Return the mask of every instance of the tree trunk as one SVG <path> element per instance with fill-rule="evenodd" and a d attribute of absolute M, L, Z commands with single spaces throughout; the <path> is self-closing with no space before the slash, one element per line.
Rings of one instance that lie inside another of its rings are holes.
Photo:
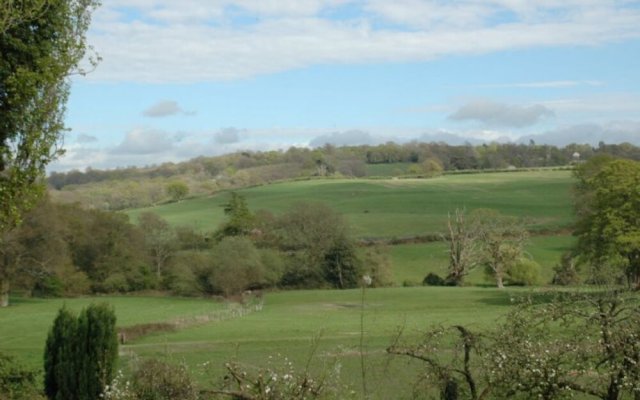
<path fill-rule="evenodd" d="M 504 289 L 503 278 L 501 274 L 496 274 L 496 278 L 497 286 L 499 289 Z"/>
<path fill-rule="evenodd" d="M 10 290 L 9 280 L 5 278 L 0 277 L 0 307 L 7 307 L 9 304 L 9 288 Z"/>

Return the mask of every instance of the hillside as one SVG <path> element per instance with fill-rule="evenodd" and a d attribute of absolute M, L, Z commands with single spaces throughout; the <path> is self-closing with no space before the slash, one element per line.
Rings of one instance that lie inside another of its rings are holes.
<path fill-rule="evenodd" d="M 336 179 L 289 182 L 238 190 L 246 199 L 252 211 L 263 209 L 276 213 L 284 211 L 297 202 L 324 202 L 347 217 L 356 236 L 360 238 L 381 238 L 404 237 L 434 233 L 443 231 L 448 213 L 460 207 L 469 210 L 480 208 L 494 208 L 505 214 L 527 218 L 529 230 L 560 230 L 571 224 L 573 217 L 570 194 L 572 179 L 570 172 L 545 170 L 514 173 L 494 173 L 462 175 L 448 175 L 430 179 L 386 179 L 378 180 L 356 179 Z M 213 195 L 184 200 L 180 202 L 151 207 L 133 209 L 125 211 L 134 221 L 141 212 L 150 211 L 158 214 L 173 225 L 188 225 L 205 231 L 214 230 L 224 218 L 222 206 L 228 199 L 228 194 L 224 192 Z"/>

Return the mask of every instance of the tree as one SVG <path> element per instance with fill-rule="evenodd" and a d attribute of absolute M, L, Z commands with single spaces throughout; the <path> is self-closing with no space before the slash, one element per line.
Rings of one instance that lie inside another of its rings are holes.
<path fill-rule="evenodd" d="M 235 192 L 231 192 L 231 196 L 228 202 L 224 206 L 224 213 L 230 218 L 217 231 L 216 236 L 221 239 L 227 236 L 237 236 L 248 235 L 251 231 L 255 224 L 255 217 L 251 212 L 248 207 L 245 197 Z"/>
<path fill-rule="evenodd" d="M 346 240 L 342 240 L 336 242 L 326 253 L 324 257 L 324 261 L 322 265 L 324 276 L 326 281 L 336 288 L 341 289 L 352 288 L 357 287 L 361 279 L 363 267 L 361 262 L 356 253 L 355 245 Z"/>
<path fill-rule="evenodd" d="M 189 192 L 189 188 L 184 182 L 178 181 L 170 183 L 166 186 L 166 191 L 173 201 L 179 202 L 185 198 Z"/>
<path fill-rule="evenodd" d="M 89 400 L 98 399 L 103 392 L 106 385 L 112 381 L 117 357 L 117 346 L 116 319 L 113 309 L 105 304 L 90 306 L 83 310 L 77 318 L 64 308 L 60 310 L 48 335 L 45 348 L 44 360 L 45 378 L 45 393 L 50 400 Z"/>
<path fill-rule="evenodd" d="M 76 356 L 75 341 L 76 343 L 77 319 L 64 307 L 60 309 L 46 340 L 44 359 L 44 379 L 45 393 L 49 399 L 72 399 L 77 386 L 77 371 L 75 368 Z"/>
<path fill-rule="evenodd" d="M 0 5 L 0 94 L 0 241 L 5 233 L 19 224 L 23 213 L 35 204 L 43 189 L 42 180 L 45 166 L 62 152 L 59 145 L 64 126 L 63 120 L 69 89 L 68 75 L 76 70 L 87 49 L 85 34 L 90 22 L 91 13 L 98 4 L 98 0 L 64 0 L 52 1 L 35 0 L 22 2 L 6 1 Z M 4 275 L 0 273 L 0 295 L 7 296 L 9 283 Z"/>
<path fill-rule="evenodd" d="M 448 274 L 445 280 L 446 283 L 457 286 L 462 286 L 464 282 L 464 278 L 479 264 L 479 243 L 477 239 L 477 232 L 474 225 L 470 224 L 466 219 L 464 210 L 456 209 L 453 216 L 449 213 L 447 224 L 448 234 L 445 238 L 449 246 L 449 261 Z"/>
<path fill-rule="evenodd" d="M 523 255 L 524 245 L 528 238 L 528 233 L 519 220 L 514 217 L 505 216 L 496 211 L 487 209 L 478 209 L 473 212 L 471 216 L 473 221 L 474 229 L 476 233 L 480 248 L 479 252 L 481 263 L 485 265 L 488 271 L 495 279 L 498 288 L 504 288 L 503 280 L 508 273 L 509 268 L 515 264 Z"/>
<path fill-rule="evenodd" d="M 156 270 L 156 277 L 159 283 L 162 277 L 162 272 L 166 263 L 175 252 L 176 246 L 176 234 L 171 228 L 167 221 L 156 214 L 151 212 L 145 212 L 139 215 L 138 224 L 143 233 L 147 250 L 150 255 Z"/>
<path fill-rule="evenodd" d="M 640 290 L 640 162 L 628 160 L 613 160 L 600 165 L 596 171 L 590 174 L 579 175 L 578 190 L 587 194 L 577 204 L 579 215 L 576 232 L 578 239 L 578 251 L 582 259 L 600 268 L 610 264 L 620 267 L 626 276 L 630 285 Z"/>
<path fill-rule="evenodd" d="M 326 284 L 325 276 L 322 267 L 329 252 L 340 242 L 349 241 L 348 224 L 342 216 L 323 203 L 309 203 L 296 203 L 290 211 L 282 215 L 276 223 L 277 239 L 280 249 L 289 255 L 290 263 L 289 267 L 283 278 L 284 285 L 312 287 L 322 286 Z"/>

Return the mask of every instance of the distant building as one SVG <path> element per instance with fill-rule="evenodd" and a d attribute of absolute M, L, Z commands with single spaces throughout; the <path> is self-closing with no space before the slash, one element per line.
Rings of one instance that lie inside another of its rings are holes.
<path fill-rule="evenodd" d="M 580 159 L 580 153 L 578 152 L 574 152 L 572 156 L 573 160 L 575 161 L 579 161 Z"/>

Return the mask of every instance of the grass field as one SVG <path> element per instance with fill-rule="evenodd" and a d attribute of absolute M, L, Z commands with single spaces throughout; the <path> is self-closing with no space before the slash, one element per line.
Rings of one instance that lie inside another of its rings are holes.
<path fill-rule="evenodd" d="M 448 252 L 446 244 L 441 242 L 421 244 L 405 244 L 388 247 L 393 266 L 394 282 L 399 285 L 406 283 L 410 284 L 419 285 L 428 273 L 434 273 L 444 277 L 448 264 Z M 549 236 L 535 236 L 530 238 L 525 250 L 528 256 L 541 265 L 541 285 L 548 284 L 553 276 L 553 267 L 559 262 L 561 254 L 570 249 L 575 242 L 575 238 L 568 235 L 553 235 Z M 493 284 L 491 280 L 487 281 L 482 268 L 478 268 L 466 279 L 466 283 L 474 285 L 483 284 Z"/>
<path fill-rule="evenodd" d="M 406 360 L 391 360 L 383 353 L 400 326 L 408 337 L 417 338 L 422 330 L 433 324 L 448 324 L 461 323 L 477 328 L 489 325 L 508 310 L 511 296 L 525 292 L 521 289 L 502 291 L 490 288 L 418 288 L 367 289 L 363 309 L 361 290 L 330 291 L 326 290 L 270 293 L 265 296 L 263 309 L 238 318 L 192 326 L 176 332 L 155 334 L 121 347 L 123 368 L 133 358 L 140 356 L 187 362 L 194 372 L 202 371 L 202 365 L 209 363 L 208 375 L 197 375 L 204 384 L 212 384 L 212 377 L 221 374 L 223 362 L 233 360 L 253 365 L 264 365 L 271 356 L 284 355 L 299 367 L 305 364 L 313 347 L 311 343 L 314 338 L 320 338 L 312 362 L 313 369 L 320 369 L 328 362 L 340 362 L 344 380 L 353 384 L 358 391 L 360 383 L 359 357 L 360 317 L 364 316 L 364 339 L 370 388 L 382 398 L 398 391 L 405 384 L 413 380 L 417 371 L 406 366 Z M 92 299 L 45 300 L 19 300 L 10 308 L 0 310 L 0 350 L 14 354 L 34 367 L 40 366 L 46 333 L 59 307 L 64 304 L 75 311 L 93 301 L 107 301 L 115 307 L 119 326 L 150 322 L 168 321 L 184 314 L 205 314 L 223 306 L 210 300 L 142 297 L 105 297 Z"/>
<path fill-rule="evenodd" d="M 571 223 L 573 217 L 571 205 L 570 190 L 573 180 L 569 171 L 551 171 L 545 170 L 514 173 L 496 173 L 443 176 L 431 179 L 371 180 L 362 179 L 338 180 L 314 180 L 282 183 L 240 190 L 252 210 L 264 209 L 277 213 L 287 211 L 293 203 L 312 200 L 324 202 L 347 217 L 357 237 L 403 237 L 443 231 L 445 225 L 447 213 L 463 207 L 469 210 L 477 208 L 494 208 L 505 214 L 529 218 L 530 229 L 558 229 Z M 127 212 L 134 220 L 142 211 L 154 211 L 174 225 L 188 225 L 204 230 L 214 230 L 224 219 L 222 205 L 228 200 L 228 194 L 221 193 L 210 197 L 197 198 L 155 207 L 131 210 Z"/>

